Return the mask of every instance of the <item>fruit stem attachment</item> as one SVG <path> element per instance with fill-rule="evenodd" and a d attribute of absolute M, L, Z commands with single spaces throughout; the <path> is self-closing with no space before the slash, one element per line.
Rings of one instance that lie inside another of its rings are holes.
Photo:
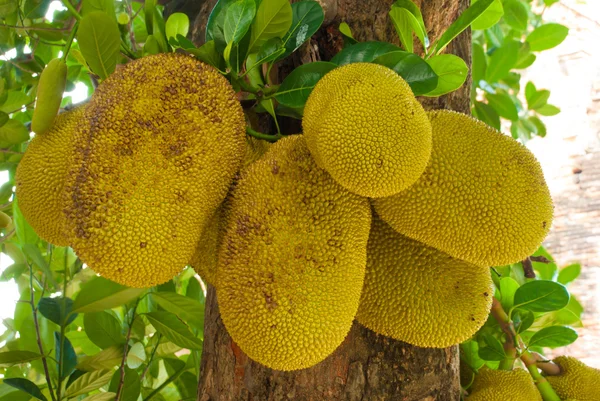
<path fill-rule="evenodd" d="M 79 21 L 76 21 L 73 27 L 67 40 L 65 50 L 64 48 L 64 53 L 62 57 L 62 61 L 66 63 L 66 60 L 68 56 L 69 52 L 78 29 Z"/>
<path fill-rule="evenodd" d="M 256 138 L 269 141 L 274 142 L 284 137 L 283 136 L 283 135 L 279 133 L 274 135 L 268 134 L 266 134 L 256 131 L 247 125 L 246 130 L 247 134 Z"/>

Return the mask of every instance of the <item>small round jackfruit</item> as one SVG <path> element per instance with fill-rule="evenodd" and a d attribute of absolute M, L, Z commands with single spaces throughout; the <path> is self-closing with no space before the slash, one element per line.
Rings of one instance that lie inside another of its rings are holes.
<path fill-rule="evenodd" d="M 39 135 L 46 133 L 51 128 L 59 110 L 67 80 L 67 65 L 62 59 L 58 58 L 50 61 L 41 73 L 36 94 L 37 99 L 31 123 L 31 130 Z"/>
<path fill-rule="evenodd" d="M 460 259 L 482 266 L 503 265 L 523 260 L 534 252 L 548 233 L 552 221 L 553 205 L 540 165 L 531 152 L 517 141 L 466 115 L 446 110 L 428 112 L 433 128 L 433 149 L 430 163 L 420 179 L 408 189 L 394 196 L 374 200 L 375 209 L 381 218 L 399 232 Z"/>
<path fill-rule="evenodd" d="M 230 84 L 214 68 L 191 57 L 172 53 L 145 57 L 126 64 L 103 82 L 96 90 L 83 117 L 84 124 L 75 137 L 74 168 L 70 170 L 65 195 L 66 213 L 72 246 L 83 261 L 98 273 L 119 283 L 133 287 L 149 287 L 167 281 L 180 271 L 191 259 L 204 227 L 226 195 L 233 178 L 241 165 L 245 143 L 245 122 L 242 109 Z"/>
<path fill-rule="evenodd" d="M 302 124 L 307 143 L 318 165 L 326 170 L 344 187 L 354 193 L 367 197 L 381 197 L 394 195 L 413 184 L 423 172 L 429 160 L 431 151 L 431 126 L 423 108 L 415 98 L 408 84 L 394 71 L 381 65 L 366 63 L 356 63 L 338 67 L 327 74 L 317 83 L 306 104 Z"/>
<path fill-rule="evenodd" d="M 234 188 L 227 228 L 219 253 L 217 276 L 217 295 L 222 319 L 231 337 L 249 357 L 260 363 L 277 370 L 295 370 L 313 366 L 331 354 L 344 339 L 351 327 L 356 313 L 364 280 L 368 234 L 371 221 L 371 213 L 368 200 L 348 192 L 331 178 L 327 172 L 316 165 L 301 134 L 278 140 L 263 157 L 248 168 Z"/>
<path fill-rule="evenodd" d="M 62 113 L 57 116 L 53 125 L 46 133 L 34 137 L 29 144 L 25 153 L 17 168 L 16 177 L 16 195 L 19 207 L 24 217 L 38 235 L 46 241 L 58 246 L 69 246 L 69 241 L 65 234 L 66 220 L 63 210 L 63 189 L 68 170 L 72 162 L 72 144 L 75 131 L 82 122 L 84 106 L 80 106 L 72 110 Z"/>
<path fill-rule="evenodd" d="M 533 380 L 528 372 L 522 369 L 516 369 L 511 371 L 503 370 L 493 370 L 484 368 L 479 371 L 470 390 L 470 394 L 464 401 L 542 401 L 542 397 L 537 389 Z"/>
<path fill-rule="evenodd" d="M 480 267 L 454 258 L 438 250 L 399 234 L 379 218 L 374 216 L 368 244 L 365 282 L 356 319 L 366 327 L 378 333 L 421 347 L 433 347 L 442 348 L 459 343 L 471 337 L 485 322 L 489 314 L 494 290 L 489 269 Z"/>
<path fill-rule="evenodd" d="M 588 366 L 574 357 L 561 356 L 552 360 L 561 367 L 561 376 L 547 376 L 546 378 L 557 394 L 562 399 L 572 398 L 581 401 L 600 401 L 600 370 Z"/>

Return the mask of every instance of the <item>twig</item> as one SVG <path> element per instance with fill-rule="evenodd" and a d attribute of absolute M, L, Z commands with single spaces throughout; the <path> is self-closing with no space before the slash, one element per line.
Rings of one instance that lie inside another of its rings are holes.
<path fill-rule="evenodd" d="M 530 258 L 528 257 L 521 262 L 523 267 L 525 277 L 528 278 L 535 278 L 536 276 L 534 269 L 533 271 L 533 266 Z"/>
<path fill-rule="evenodd" d="M 541 256 L 530 256 L 529 259 L 534 262 L 537 262 L 547 264 L 552 263 L 554 262 L 550 260 L 545 257 L 540 255 Z"/>
<path fill-rule="evenodd" d="M 115 401 L 120 401 L 120 397 L 121 395 L 125 377 L 125 366 L 128 348 L 129 341 L 131 337 L 132 328 L 136 315 L 136 310 L 139 303 L 139 297 L 136 302 L 132 311 L 132 317 L 129 323 L 128 330 L 124 347 L 123 355 L 120 367 L 120 378 L 115 398 Z"/>
<path fill-rule="evenodd" d="M 247 126 L 246 129 L 247 134 L 256 138 L 273 142 L 278 140 L 279 139 L 283 138 L 283 134 L 277 134 L 273 135 L 261 133 Z"/>
<path fill-rule="evenodd" d="M 5 60 L 10 63 L 12 65 L 19 69 L 32 75 L 35 74 L 37 74 L 37 72 L 30 70 L 21 66 L 13 61 L 9 59 Z"/>
<path fill-rule="evenodd" d="M 145 369 L 140 377 L 140 382 L 143 381 L 143 380 L 149 369 L 154 357 L 161 340 L 161 335 L 157 333 L 157 342 L 151 353 L 149 360 Z"/>
<path fill-rule="evenodd" d="M 2 243 L 6 241 L 12 237 L 15 233 L 15 228 L 8 233 L 0 238 L 0 243 Z"/>
<path fill-rule="evenodd" d="M 29 103 L 20 107 L 20 108 L 14 110 L 7 113 L 5 114 L 11 114 L 22 111 L 22 108 L 25 107 L 26 109 L 33 105 L 36 102 L 34 101 L 33 101 Z"/>
<path fill-rule="evenodd" d="M 30 27 L 14 25 L 4 24 L 0 24 L 0 27 L 3 27 L 17 29 L 22 29 L 34 31 L 65 31 L 70 30 L 67 28 L 55 28 L 35 27 Z"/>

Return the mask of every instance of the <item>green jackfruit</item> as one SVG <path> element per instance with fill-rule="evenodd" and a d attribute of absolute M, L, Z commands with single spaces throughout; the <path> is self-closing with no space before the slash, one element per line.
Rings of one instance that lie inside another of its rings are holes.
<path fill-rule="evenodd" d="M 556 364 L 560 366 L 562 372 L 560 376 L 547 376 L 546 378 L 556 392 L 562 399 L 573 398 L 582 401 L 600 401 L 600 370 L 590 367 L 573 357 L 561 356 L 553 360 Z"/>
<path fill-rule="evenodd" d="M 549 231 L 553 213 L 552 201 L 540 165 L 531 152 L 517 141 L 466 115 L 446 110 L 428 112 L 433 128 L 433 149 L 430 163 L 420 179 L 408 189 L 394 196 L 374 200 L 374 206 L 380 217 L 400 233 L 436 248 L 456 258 L 482 266 L 504 265 L 523 260 L 537 249 Z"/>
<path fill-rule="evenodd" d="M 65 207 L 72 246 L 82 260 L 98 273 L 119 283 L 133 287 L 149 287 L 165 282 L 182 270 L 192 257 L 203 228 L 223 200 L 243 158 L 245 142 L 245 122 L 242 109 L 231 86 L 217 70 L 191 57 L 173 53 L 145 57 L 129 63 L 119 69 L 97 88 L 84 114 L 82 127 L 74 138 L 75 150 L 65 193 Z"/>
<path fill-rule="evenodd" d="M 32 118 L 31 125 L 31 130 L 39 135 L 46 133 L 51 128 L 59 110 L 66 84 L 67 78 L 67 65 L 62 59 L 58 58 L 50 61 L 42 72 L 38 83 L 36 104 Z"/>
<path fill-rule="evenodd" d="M 24 217 L 38 235 L 46 241 L 58 246 L 66 246 L 70 244 L 66 234 L 66 219 L 64 214 L 63 191 L 67 174 L 72 162 L 71 156 L 73 149 L 72 143 L 75 131 L 82 123 L 85 106 L 81 106 L 69 111 L 58 115 L 53 126 L 44 134 L 35 136 L 30 142 L 24 155 L 17 168 L 15 181 L 16 185 L 16 195 L 19 207 Z"/>
<path fill-rule="evenodd" d="M 328 171 L 336 181 L 352 192 L 367 197 L 380 197 L 393 195 L 412 185 L 423 172 L 429 160 L 431 151 L 431 126 L 423 108 L 415 98 L 408 84 L 394 71 L 381 65 L 366 63 L 356 63 L 342 66 L 331 71 L 317 83 L 306 104 L 302 124 L 307 143 L 318 165 Z"/>
<path fill-rule="evenodd" d="M 516 369 L 511 371 L 501 370 L 493 370 L 484 368 L 479 371 L 470 390 L 470 394 L 464 401 L 542 401 L 542 398 L 535 385 L 529 373 L 522 369 Z"/>
<path fill-rule="evenodd" d="M 368 244 L 366 275 L 359 308 L 356 318 L 360 323 L 378 333 L 421 347 L 436 347 L 441 348 L 460 343 L 469 338 L 485 323 L 490 311 L 494 288 L 489 269 L 480 267 L 453 258 L 442 252 L 397 233 L 386 223 L 374 216 Z"/>
<path fill-rule="evenodd" d="M 368 200 L 348 192 L 335 182 L 328 173 L 316 165 L 301 135 L 294 135 L 278 141 L 261 159 L 249 166 L 233 190 L 227 228 L 219 253 L 217 276 L 217 297 L 223 322 L 232 338 L 249 357 L 271 368 L 279 370 L 292 370 L 310 367 L 323 360 L 335 350 L 344 339 L 352 325 L 358 306 L 365 273 L 367 240 L 371 221 L 371 213 Z"/>

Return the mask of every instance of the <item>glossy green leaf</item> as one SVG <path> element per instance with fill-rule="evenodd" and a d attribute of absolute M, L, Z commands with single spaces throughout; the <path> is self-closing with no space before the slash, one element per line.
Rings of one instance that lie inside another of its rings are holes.
<path fill-rule="evenodd" d="M 157 302 L 161 307 L 167 311 L 175 314 L 180 317 L 181 320 L 199 329 L 203 329 L 204 325 L 204 306 L 198 302 L 188 297 L 176 293 L 166 292 L 155 292 L 150 294 L 153 300 Z"/>
<path fill-rule="evenodd" d="M 120 364 L 123 356 L 123 347 L 119 346 L 114 346 L 103 350 L 96 354 L 84 358 L 78 363 L 77 368 L 81 370 L 89 371 L 104 370 L 111 369 Z"/>
<path fill-rule="evenodd" d="M 514 29 L 521 31 L 526 31 L 528 24 L 528 11 L 526 6 L 519 0 L 504 0 L 504 20 L 508 25 Z"/>
<path fill-rule="evenodd" d="M 456 90 L 462 86 L 467 78 L 469 69 L 464 61 L 458 56 L 451 54 L 443 54 L 426 59 L 426 61 L 436 74 L 438 77 L 438 83 L 436 88 L 425 95 L 426 96 L 439 96 Z"/>
<path fill-rule="evenodd" d="M 479 101 L 475 101 L 474 105 L 474 109 L 475 115 L 478 119 L 491 126 L 499 130 L 500 128 L 500 118 L 496 111 L 492 107 L 485 103 Z"/>
<path fill-rule="evenodd" d="M 315 62 L 304 64 L 296 68 L 286 77 L 278 89 L 275 97 L 278 102 L 283 105 L 296 108 L 303 107 L 311 92 L 319 80 L 328 72 L 337 67 L 337 65 L 330 62 Z"/>
<path fill-rule="evenodd" d="M 556 23 L 546 23 L 533 30 L 527 37 L 527 41 L 530 45 L 531 51 L 542 51 L 550 49 L 562 43 L 568 34 L 569 30 L 566 26 Z"/>
<path fill-rule="evenodd" d="M 570 344 L 577 340 L 578 336 L 577 332 L 570 327 L 562 326 L 553 326 L 549 327 L 545 327 L 534 334 L 529 341 L 529 347 L 544 347 L 555 348 L 565 346 Z"/>
<path fill-rule="evenodd" d="M 519 42 L 513 41 L 512 40 L 505 43 L 500 47 L 494 51 L 489 60 L 485 80 L 490 83 L 499 81 L 506 76 L 515 65 L 517 61 L 518 53 L 520 46 Z"/>
<path fill-rule="evenodd" d="M 39 353 L 27 351 L 8 351 L 6 352 L 0 352 L 0 368 L 9 367 L 18 364 L 26 363 L 35 360 L 42 358 Z"/>
<path fill-rule="evenodd" d="M 427 30 L 425 26 L 421 12 L 419 8 L 413 1 L 409 0 L 397 0 L 392 4 L 392 8 L 402 8 L 409 11 L 414 18 L 410 19 L 411 24 L 415 34 L 423 46 L 423 49 L 426 50 L 429 46 L 429 39 L 427 35 Z"/>
<path fill-rule="evenodd" d="M 532 95 L 527 97 L 528 108 L 531 110 L 535 110 L 540 108 L 547 104 L 550 95 L 550 91 L 546 90 L 538 90 Z"/>
<path fill-rule="evenodd" d="M 352 33 L 351 29 L 347 23 L 343 22 L 341 22 L 338 28 L 341 34 L 343 35 L 345 39 L 345 43 L 352 44 L 353 44 L 357 43 L 352 34 Z"/>
<path fill-rule="evenodd" d="M 48 264 L 46 260 L 41 253 L 39 247 L 29 243 L 25 243 L 22 247 L 23 252 L 32 263 L 34 268 L 44 273 L 47 280 L 48 280 L 55 288 L 57 284 L 53 274 L 49 268 Z"/>
<path fill-rule="evenodd" d="M 291 4 L 293 17 L 291 26 L 289 30 L 282 39 L 285 52 L 277 58 L 281 59 L 286 57 L 292 53 L 313 36 L 317 31 L 323 22 L 324 18 L 324 13 L 322 7 L 317 1 L 305 0 Z"/>
<path fill-rule="evenodd" d="M 68 338 L 64 337 L 61 341 L 61 336 L 59 332 L 55 332 L 55 353 L 57 361 L 62 361 L 62 377 L 65 378 L 69 376 L 75 369 L 77 365 L 77 357 L 72 345 Z M 61 347 L 61 343 L 62 341 L 62 350 Z"/>
<path fill-rule="evenodd" d="M 480 358 L 486 361 L 499 361 L 503 360 L 506 356 L 502 345 L 499 340 L 492 336 L 488 334 L 484 334 L 483 336 L 486 346 L 482 348 L 480 348 L 478 354 Z"/>
<path fill-rule="evenodd" d="M 7 17 L 16 12 L 17 9 L 19 4 L 17 0 L 0 0 L 0 18 L 4 18 Z"/>
<path fill-rule="evenodd" d="M 280 38 L 273 38 L 265 42 L 261 47 L 259 51 L 253 59 L 249 55 L 248 60 L 248 67 L 250 68 L 256 64 L 262 64 L 270 62 L 277 59 L 281 59 L 286 51 Z M 260 79 L 261 84 L 262 82 L 262 77 L 258 76 L 256 80 Z"/>
<path fill-rule="evenodd" d="M 127 357 L 126 362 L 128 367 L 132 369 L 136 369 L 144 363 L 146 358 L 146 354 L 144 349 L 144 345 L 140 342 L 137 342 L 130 348 Z"/>
<path fill-rule="evenodd" d="M 84 0 L 80 3 L 82 4 L 80 15 L 84 16 L 92 12 L 99 11 L 105 12 L 110 17 L 116 18 L 115 6 L 113 0 Z"/>
<path fill-rule="evenodd" d="M 29 131 L 22 122 L 15 119 L 10 119 L 1 126 L 0 127 L 0 147 L 7 148 L 24 142 L 29 140 Z"/>
<path fill-rule="evenodd" d="M 544 0 L 544 4 L 547 6 L 550 6 L 560 1 L 561 0 Z"/>
<path fill-rule="evenodd" d="M 111 401 L 115 400 L 116 394 L 117 393 L 111 392 L 105 392 L 103 393 L 98 393 L 85 398 L 81 401 Z M 112 371 L 111 374 L 112 376 Z"/>
<path fill-rule="evenodd" d="M 144 16 L 147 33 L 150 35 L 152 35 L 154 31 L 153 27 L 154 27 L 153 19 L 154 17 L 154 11 L 156 7 L 157 1 L 158 0 L 145 0 L 144 3 Z"/>
<path fill-rule="evenodd" d="M 121 390 L 120 401 L 137 401 L 141 391 L 141 383 L 140 378 L 136 370 L 125 367 L 125 372 L 122 389 Z M 109 391 L 116 393 L 120 383 L 121 379 L 121 374 L 120 369 L 114 372 L 111 382 L 110 380 Z"/>
<path fill-rule="evenodd" d="M 187 325 L 180 320 L 174 313 L 162 312 L 151 312 L 143 314 L 159 333 L 172 342 L 182 347 L 190 349 L 202 349 L 202 341 L 193 334 Z"/>
<path fill-rule="evenodd" d="M 90 340 L 99 347 L 103 349 L 113 346 L 122 346 L 125 342 L 125 338 L 122 332 L 121 323 L 111 314 L 104 311 L 99 312 L 85 313 L 83 322 L 85 330 Z"/>
<path fill-rule="evenodd" d="M 415 96 L 423 95 L 435 89 L 438 83 L 438 77 L 432 68 L 421 58 L 411 53 L 400 51 L 387 53 L 374 60 L 374 63 L 380 64 L 392 69 L 402 77 L 410 86 Z"/>
<path fill-rule="evenodd" d="M 514 295 L 516 291 L 519 287 L 519 283 L 510 277 L 503 277 L 500 281 L 500 286 L 501 302 L 502 306 L 505 310 L 509 310 L 513 306 L 514 302 Z"/>
<path fill-rule="evenodd" d="M 236 44 L 239 43 L 244 36 L 248 31 L 256 13 L 256 4 L 254 0 L 237 0 L 228 7 L 225 17 L 224 24 L 224 37 L 226 42 L 228 43 L 232 42 Z"/>
<path fill-rule="evenodd" d="M 472 79 L 475 86 L 479 86 L 479 82 L 485 78 L 487 67 L 487 59 L 485 53 L 482 46 L 477 43 L 473 43 L 472 52 L 472 64 L 471 68 L 472 74 Z"/>
<path fill-rule="evenodd" d="M 400 48 L 390 43 L 384 42 L 371 41 L 369 42 L 359 42 L 353 45 L 346 47 L 339 52 L 331 59 L 331 63 L 342 65 L 359 62 L 373 62 L 375 59 L 384 54 L 395 51 L 401 51 Z"/>
<path fill-rule="evenodd" d="M 109 383 L 113 375 L 113 372 L 109 370 L 99 370 L 84 374 L 75 380 L 68 388 L 65 394 L 65 396 L 70 398 L 85 394 L 102 387 Z"/>
<path fill-rule="evenodd" d="M 125 287 L 102 277 L 95 277 L 83 285 L 81 290 L 74 302 L 73 307 L 73 313 L 80 313 L 97 312 L 117 307 L 125 304 L 141 295 L 146 289 Z"/>
<path fill-rule="evenodd" d="M 465 363 L 469 366 L 475 371 L 481 368 L 486 362 L 480 358 L 478 354 L 479 348 L 477 341 L 473 340 L 469 340 L 460 344 L 460 357 L 461 363 Z"/>
<path fill-rule="evenodd" d="M 18 198 L 15 198 L 13 202 L 13 207 L 12 211 L 13 221 L 15 225 L 15 229 L 17 238 L 20 244 L 36 244 L 40 239 L 31 227 L 27 222 L 21 212 L 18 205 Z M 25 255 L 25 252 L 21 253 Z"/>
<path fill-rule="evenodd" d="M 69 297 L 65 299 L 61 297 L 52 298 L 47 297 L 40 299 L 38 305 L 38 310 L 43 316 L 60 326 L 64 324 L 65 326 L 71 323 L 77 316 L 77 314 L 71 314 L 73 302 Z"/>
<path fill-rule="evenodd" d="M 555 316 L 555 321 L 557 324 L 574 326 L 575 327 L 583 327 L 581 320 L 583 309 L 582 305 L 578 302 L 575 296 L 571 295 L 569 302 L 566 307 L 558 311 L 554 312 Z"/>
<path fill-rule="evenodd" d="M 189 30 L 189 19 L 187 15 L 183 13 L 178 12 L 170 15 L 167 20 L 165 24 L 165 32 L 167 39 L 174 37 L 178 35 L 186 36 Z"/>
<path fill-rule="evenodd" d="M 503 117 L 512 121 L 517 121 L 519 118 L 516 104 L 514 102 L 510 96 L 505 93 L 499 92 L 495 94 L 487 94 L 485 95 L 489 105 L 495 109 L 499 116 Z"/>
<path fill-rule="evenodd" d="M 529 67 L 536 59 L 536 55 L 531 52 L 529 42 L 521 42 L 520 45 L 517 57 L 517 61 L 514 67 L 516 69 L 523 69 Z"/>
<path fill-rule="evenodd" d="M 543 116 L 552 116 L 556 115 L 560 112 L 560 108 L 550 104 L 547 104 L 543 106 L 536 109 L 537 113 Z"/>
<path fill-rule="evenodd" d="M 480 16 L 475 19 L 471 25 L 472 30 L 482 30 L 487 29 L 491 27 L 497 23 L 504 14 L 504 10 L 501 0 L 494 0 L 491 4 Z M 476 0 L 472 0 L 472 4 L 476 2 Z"/>
<path fill-rule="evenodd" d="M 36 384 L 27 379 L 21 378 L 4 378 L 3 383 L 13 387 L 26 393 L 39 400 L 43 401 L 47 401 L 47 398 L 43 395 L 41 391 Z"/>
<path fill-rule="evenodd" d="M 543 246 L 540 246 L 532 256 L 543 256 L 551 262 L 549 263 L 544 263 L 532 261 L 532 265 L 534 269 L 537 273 L 537 278 L 544 280 L 551 280 L 555 281 L 558 273 L 558 266 L 553 261 L 552 257 Z"/>
<path fill-rule="evenodd" d="M 187 51 L 194 55 L 198 59 L 211 65 L 217 68 L 219 68 L 221 58 L 217 51 L 215 46 L 215 42 L 212 40 L 207 42 L 200 47 L 196 49 L 187 49 Z"/>
<path fill-rule="evenodd" d="M 404 8 L 392 6 L 391 10 L 389 12 L 389 16 L 398 35 L 403 48 L 408 52 L 413 53 L 413 34 L 414 30 L 413 26 L 418 24 L 417 23 L 415 18 L 410 11 Z"/>
<path fill-rule="evenodd" d="M 559 272 L 558 278 L 558 282 L 564 285 L 567 285 L 578 277 L 579 277 L 581 270 L 581 266 L 579 263 L 575 263 L 562 268 Z"/>
<path fill-rule="evenodd" d="M 525 283 L 515 292 L 514 307 L 533 311 L 534 312 L 546 312 L 558 310 L 566 306 L 569 301 L 569 294 L 566 288 L 561 284 L 547 280 L 538 280 Z"/>
<path fill-rule="evenodd" d="M 223 50 L 227 42 L 225 41 L 224 32 L 224 25 L 226 13 L 228 8 L 235 0 L 218 0 L 211 12 L 207 21 L 205 36 L 205 42 L 213 41 L 219 44 L 219 49 Z"/>
<path fill-rule="evenodd" d="M 531 123 L 535 125 L 536 129 L 536 135 L 540 137 L 545 137 L 547 132 L 546 126 L 545 125 L 538 117 L 534 116 L 529 116 L 528 118 Z"/>
<path fill-rule="evenodd" d="M 517 334 L 524 332 L 532 326 L 535 320 L 534 312 L 527 310 L 515 309 L 512 314 L 512 319 L 515 330 Z"/>
<path fill-rule="evenodd" d="M 119 58 L 120 42 L 120 35 L 118 26 L 116 21 L 105 13 L 98 11 L 94 11 L 82 17 L 77 34 L 77 39 L 81 52 L 90 68 L 93 72 L 103 79 L 107 78 L 115 70 L 117 62 Z"/>
<path fill-rule="evenodd" d="M 282 38 L 288 31 L 291 27 L 293 18 L 291 6 L 289 0 L 262 0 L 259 5 L 252 25 L 250 42 L 248 52 L 251 53 L 259 50 L 263 43 L 274 37 L 278 37 Z"/>

